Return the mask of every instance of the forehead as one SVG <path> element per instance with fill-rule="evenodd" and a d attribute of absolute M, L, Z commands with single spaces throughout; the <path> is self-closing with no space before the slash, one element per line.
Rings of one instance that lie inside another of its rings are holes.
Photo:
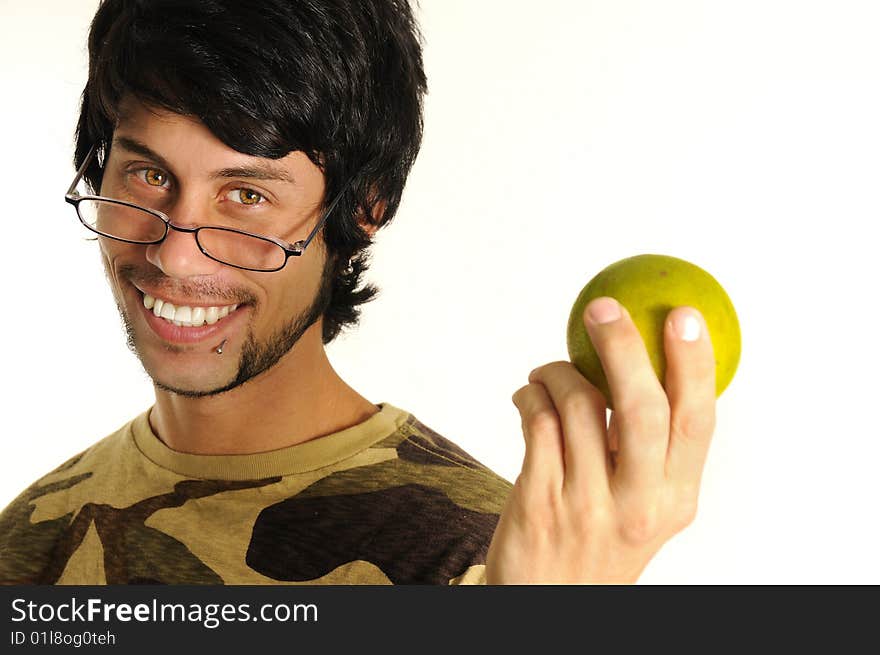
<path fill-rule="evenodd" d="M 279 159 L 264 158 L 242 153 L 228 146 L 209 130 L 205 124 L 196 117 L 174 113 L 168 110 L 146 104 L 132 97 L 126 97 L 120 104 L 111 150 L 127 150 L 125 142 L 137 142 L 156 154 L 178 175 L 199 175 L 220 169 L 241 168 L 259 168 L 283 171 L 287 175 L 279 176 L 291 179 L 299 186 L 311 187 L 317 185 L 323 188 L 323 172 L 302 151 L 294 151 Z"/>
<path fill-rule="evenodd" d="M 150 137 L 155 140 L 168 140 L 171 134 L 177 137 L 186 136 L 193 140 L 215 141 L 223 145 L 198 118 L 191 116 L 175 113 L 160 107 L 146 104 L 131 96 L 126 96 L 119 104 L 116 123 L 114 130 L 114 137 L 118 134 L 136 134 L 142 137 Z"/>

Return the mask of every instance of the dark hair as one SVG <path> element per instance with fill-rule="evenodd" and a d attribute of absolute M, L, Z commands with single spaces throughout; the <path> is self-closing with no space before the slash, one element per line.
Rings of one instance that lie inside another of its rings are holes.
<path fill-rule="evenodd" d="M 405 183 L 422 139 L 422 101 L 427 89 L 421 54 L 421 36 L 407 0 L 103 0 L 92 22 L 89 38 L 89 77 L 83 93 L 76 139 L 75 165 L 79 167 L 92 146 L 109 147 L 123 97 L 130 94 L 148 105 L 199 118 L 223 143 L 242 153 L 276 159 L 301 150 L 325 173 L 325 205 L 356 172 L 355 182 L 326 223 L 323 234 L 334 279 L 324 315 L 322 342 L 329 343 L 347 326 L 358 324 L 359 306 L 376 297 L 379 288 L 369 284 L 357 290 L 372 239 L 358 224 L 358 216 L 379 227 L 389 223 L 397 211 Z M 92 189 L 100 189 L 102 170 L 96 161 L 85 174 Z"/>

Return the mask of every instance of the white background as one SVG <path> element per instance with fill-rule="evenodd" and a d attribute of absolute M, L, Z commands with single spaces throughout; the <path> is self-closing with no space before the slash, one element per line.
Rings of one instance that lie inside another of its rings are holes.
<path fill-rule="evenodd" d="M 855 0 L 601 1 L 424 0 L 421 12 L 429 86 L 424 145 L 394 223 L 378 237 L 369 278 L 383 288 L 381 297 L 365 308 L 361 328 L 329 346 L 333 366 L 365 397 L 405 408 L 510 480 L 517 475 L 523 453 L 519 416 L 509 398 L 536 365 L 566 357 L 565 328 L 570 305 L 591 275 L 617 259 L 647 251 L 683 257 L 709 270 L 724 285 L 739 310 L 744 348 L 738 375 L 718 403 L 718 425 L 708 460 L 698 520 L 663 549 L 641 578 L 646 583 L 880 583 L 877 472 L 880 444 L 875 410 L 878 360 L 876 272 L 880 161 L 880 11 L 876 2 Z M 0 38 L 3 201 L 2 433 L 0 507 L 35 479 L 151 405 L 153 388 L 129 350 L 92 241 L 87 242 L 62 195 L 71 177 L 72 136 L 86 69 L 85 39 L 95 0 L 1 1 Z"/>

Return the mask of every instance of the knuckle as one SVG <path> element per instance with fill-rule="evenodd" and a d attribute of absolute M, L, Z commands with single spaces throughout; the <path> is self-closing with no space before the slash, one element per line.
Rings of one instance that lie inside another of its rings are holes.
<path fill-rule="evenodd" d="M 510 498 L 510 506 L 517 522 L 522 525 L 527 527 L 529 531 L 541 534 L 549 534 L 557 530 L 560 524 L 560 517 L 564 515 L 561 501 L 554 485 L 543 479 L 530 478 L 527 474 L 521 474 L 517 480 Z"/>
<path fill-rule="evenodd" d="M 699 497 L 697 488 L 686 487 L 679 492 L 677 496 L 672 514 L 673 527 L 677 533 L 692 524 L 696 518 L 698 509 L 698 503 Z"/>
<path fill-rule="evenodd" d="M 594 540 L 606 537 L 615 533 L 617 517 L 607 502 L 599 502 L 594 499 L 583 497 L 574 502 L 563 494 L 561 498 L 564 505 L 564 523 L 567 533 L 574 536 L 580 543 L 587 544 Z"/>
<path fill-rule="evenodd" d="M 613 513 L 605 503 L 587 503 L 580 513 L 581 521 L 584 532 L 591 534 L 606 534 L 610 532 L 615 521 L 615 517 Z"/>
<path fill-rule="evenodd" d="M 512 489 L 510 499 L 517 508 L 529 510 L 534 503 L 544 502 L 543 495 L 545 491 L 545 485 L 539 483 L 535 476 L 528 471 L 522 470 L 518 476 Z"/>
<path fill-rule="evenodd" d="M 544 364 L 534 369 L 530 375 L 530 379 L 532 374 L 540 378 L 543 378 L 548 375 L 555 375 L 558 370 L 568 367 L 574 368 L 570 362 L 559 360 Z"/>
<path fill-rule="evenodd" d="M 560 428 L 559 416 L 554 410 L 545 407 L 536 410 L 525 417 L 523 421 L 525 427 L 532 435 L 556 434 Z"/>
<path fill-rule="evenodd" d="M 520 403 L 522 402 L 522 398 L 527 389 L 529 385 L 524 385 L 518 389 L 512 394 L 511 399 L 515 406 L 520 407 Z"/>
<path fill-rule="evenodd" d="M 666 399 L 646 402 L 631 401 L 621 407 L 618 414 L 619 429 L 637 432 L 648 431 L 665 431 L 669 429 L 670 421 L 670 408 Z"/>
<path fill-rule="evenodd" d="M 683 530 L 692 524 L 697 517 L 698 501 L 695 499 L 682 501 L 676 509 L 674 520 L 674 527 L 676 532 Z"/>
<path fill-rule="evenodd" d="M 625 516 L 620 526 L 621 535 L 626 542 L 633 545 L 644 545 L 654 540 L 660 533 L 661 527 L 660 514 L 655 508 L 641 508 L 640 509 L 630 512 Z"/>
<path fill-rule="evenodd" d="M 687 409 L 677 413 L 672 422 L 672 430 L 677 436 L 690 437 L 703 436 L 713 433 L 715 426 L 715 414 L 714 409 L 705 410 L 697 409 Z"/>
<path fill-rule="evenodd" d="M 608 497 L 601 493 L 595 493 L 589 492 L 577 481 L 572 482 L 570 477 L 563 482 L 563 497 L 573 516 L 578 518 L 578 520 L 592 524 L 603 525 L 610 524 L 614 515 L 609 505 Z"/>
<path fill-rule="evenodd" d="M 696 372 L 696 379 L 703 381 L 710 385 L 714 388 L 716 380 L 716 362 L 713 354 L 710 350 L 705 357 L 700 357 L 695 364 Z M 711 347 L 711 341 L 707 340 L 710 349 Z"/>
<path fill-rule="evenodd" d="M 589 394 L 582 389 L 578 388 L 566 392 L 559 401 L 559 406 L 562 412 L 572 415 L 583 415 L 592 411 L 593 403 Z"/>

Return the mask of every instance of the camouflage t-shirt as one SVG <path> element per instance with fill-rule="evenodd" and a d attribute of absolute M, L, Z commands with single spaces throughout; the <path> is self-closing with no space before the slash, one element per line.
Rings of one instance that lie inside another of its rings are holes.
<path fill-rule="evenodd" d="M 116 584 L 139 583 L 190 584 L 449 584 L 485 582 L 485 555 L 511 484 L 404 411 L 384 402 L 380 411 L 363 422 L 336 433 L 284 449 L 252 455 L 199 456 L 172 451 L 155 436 L 144 413 L 30 486 L 0 514 L 0 584 Z"/>

